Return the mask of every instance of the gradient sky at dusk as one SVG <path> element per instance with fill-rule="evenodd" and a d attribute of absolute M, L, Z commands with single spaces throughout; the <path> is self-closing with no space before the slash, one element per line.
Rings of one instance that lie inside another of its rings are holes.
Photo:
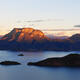
<path fill-rule="evenodd" d="M 10 30 L 15 27 L 32 27 L 40 29 L 61 29 L 76 28 L 72 26 L 76 25 L 80 25 L 80 0 L 0 0 L 0 34 L 4 34 L 6 33 Z"/>

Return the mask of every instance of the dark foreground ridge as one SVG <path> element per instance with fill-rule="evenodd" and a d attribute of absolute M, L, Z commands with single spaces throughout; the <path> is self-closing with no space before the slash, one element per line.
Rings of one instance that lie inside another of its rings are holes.
<path fill-rule="evenodd" d="M 4 62 L 0 62 L 1 65 L 20 65 L 20 63 L 15 61 L 2 61 Z"/>
<path fill-rule="evenodd" d="M 47 66 L 54 67 L 80 67 L 80 54 L 69 54 L 69 55 L 62 57 L 50 58 L 37 62 L 29 62 L 28 65 L 42 66 L 44 66 L 49 67 Z"/>

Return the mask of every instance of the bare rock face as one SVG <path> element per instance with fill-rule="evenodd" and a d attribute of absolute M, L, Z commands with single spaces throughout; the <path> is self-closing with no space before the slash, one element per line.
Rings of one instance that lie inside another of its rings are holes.
<path fill-rule="evenodd" d="M 47 39 L 48 39 L 44 34 L 42 31 L 33 29 L 34 28 L 14 28 L 11 32 L 7 34 L 3 37 L 2 38 L 1 40 L 14 41 L 14 40 L 18 42 L 26 42 L 24 41 L 32 42 L 33 40 L 40 41 Z"/>

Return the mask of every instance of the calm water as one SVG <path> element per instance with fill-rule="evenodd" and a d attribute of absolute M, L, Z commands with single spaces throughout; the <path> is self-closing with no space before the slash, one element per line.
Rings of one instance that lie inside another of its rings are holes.
<path fill-rule="evenodd" d="M 26 64 L 29 62 L 33 62 L 45 59 L 45 58 L 54 57 L 58 57 L 66 55 L 70 53 L 76 53 L 74 52 L 50 52 L 52 51 L 48 52 L 18 52 L 4 51 L 0 51 L 0 61 L 10 60 L 11 61 L 17 61 L 21 63 L 22 63 L 22 65 L 12 66 L 4 66 L 0 65 L 0 80 L 80 80 L 80 68 L 69 68 L 65 67 L 55 68 L 45 67 L 29 66 Z M 18 56 L 16 55 L 21 54 L 22 53 L 26 56 Z"/>

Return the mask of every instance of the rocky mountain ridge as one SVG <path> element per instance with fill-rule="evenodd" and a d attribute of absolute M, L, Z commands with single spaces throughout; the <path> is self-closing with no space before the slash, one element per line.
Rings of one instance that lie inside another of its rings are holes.
<path fill-rule="evenodd" d="M 1 41 L 2 40 L 12 41 L 23 42 L 27 42 L 25 41 L 32 42 L 33 40 L 37 41 L 41 41 L 49 38 L 47 37 L 46 37 L 42 31 L 31 28 L 14 28 L 11 32 L 2 37 Z"/>
<path fill-rule="evenodd" d="M 43 50 L 47 51 L 45 50 L 54 51 L 80 51 L 80 34 L 78 34 L 72 35 L 72 36 L 65 39 L 51 39 L 45 35 L 42 31 L 31 28 L 14 28 L 13 30 L 4 36 L 0 39 L 0 50 L 9 50 L 24 51 L 29 51 L 27 50 L 32 51 L 37 51 L 35 50 L 40 51 L 45 51 Z"/>

